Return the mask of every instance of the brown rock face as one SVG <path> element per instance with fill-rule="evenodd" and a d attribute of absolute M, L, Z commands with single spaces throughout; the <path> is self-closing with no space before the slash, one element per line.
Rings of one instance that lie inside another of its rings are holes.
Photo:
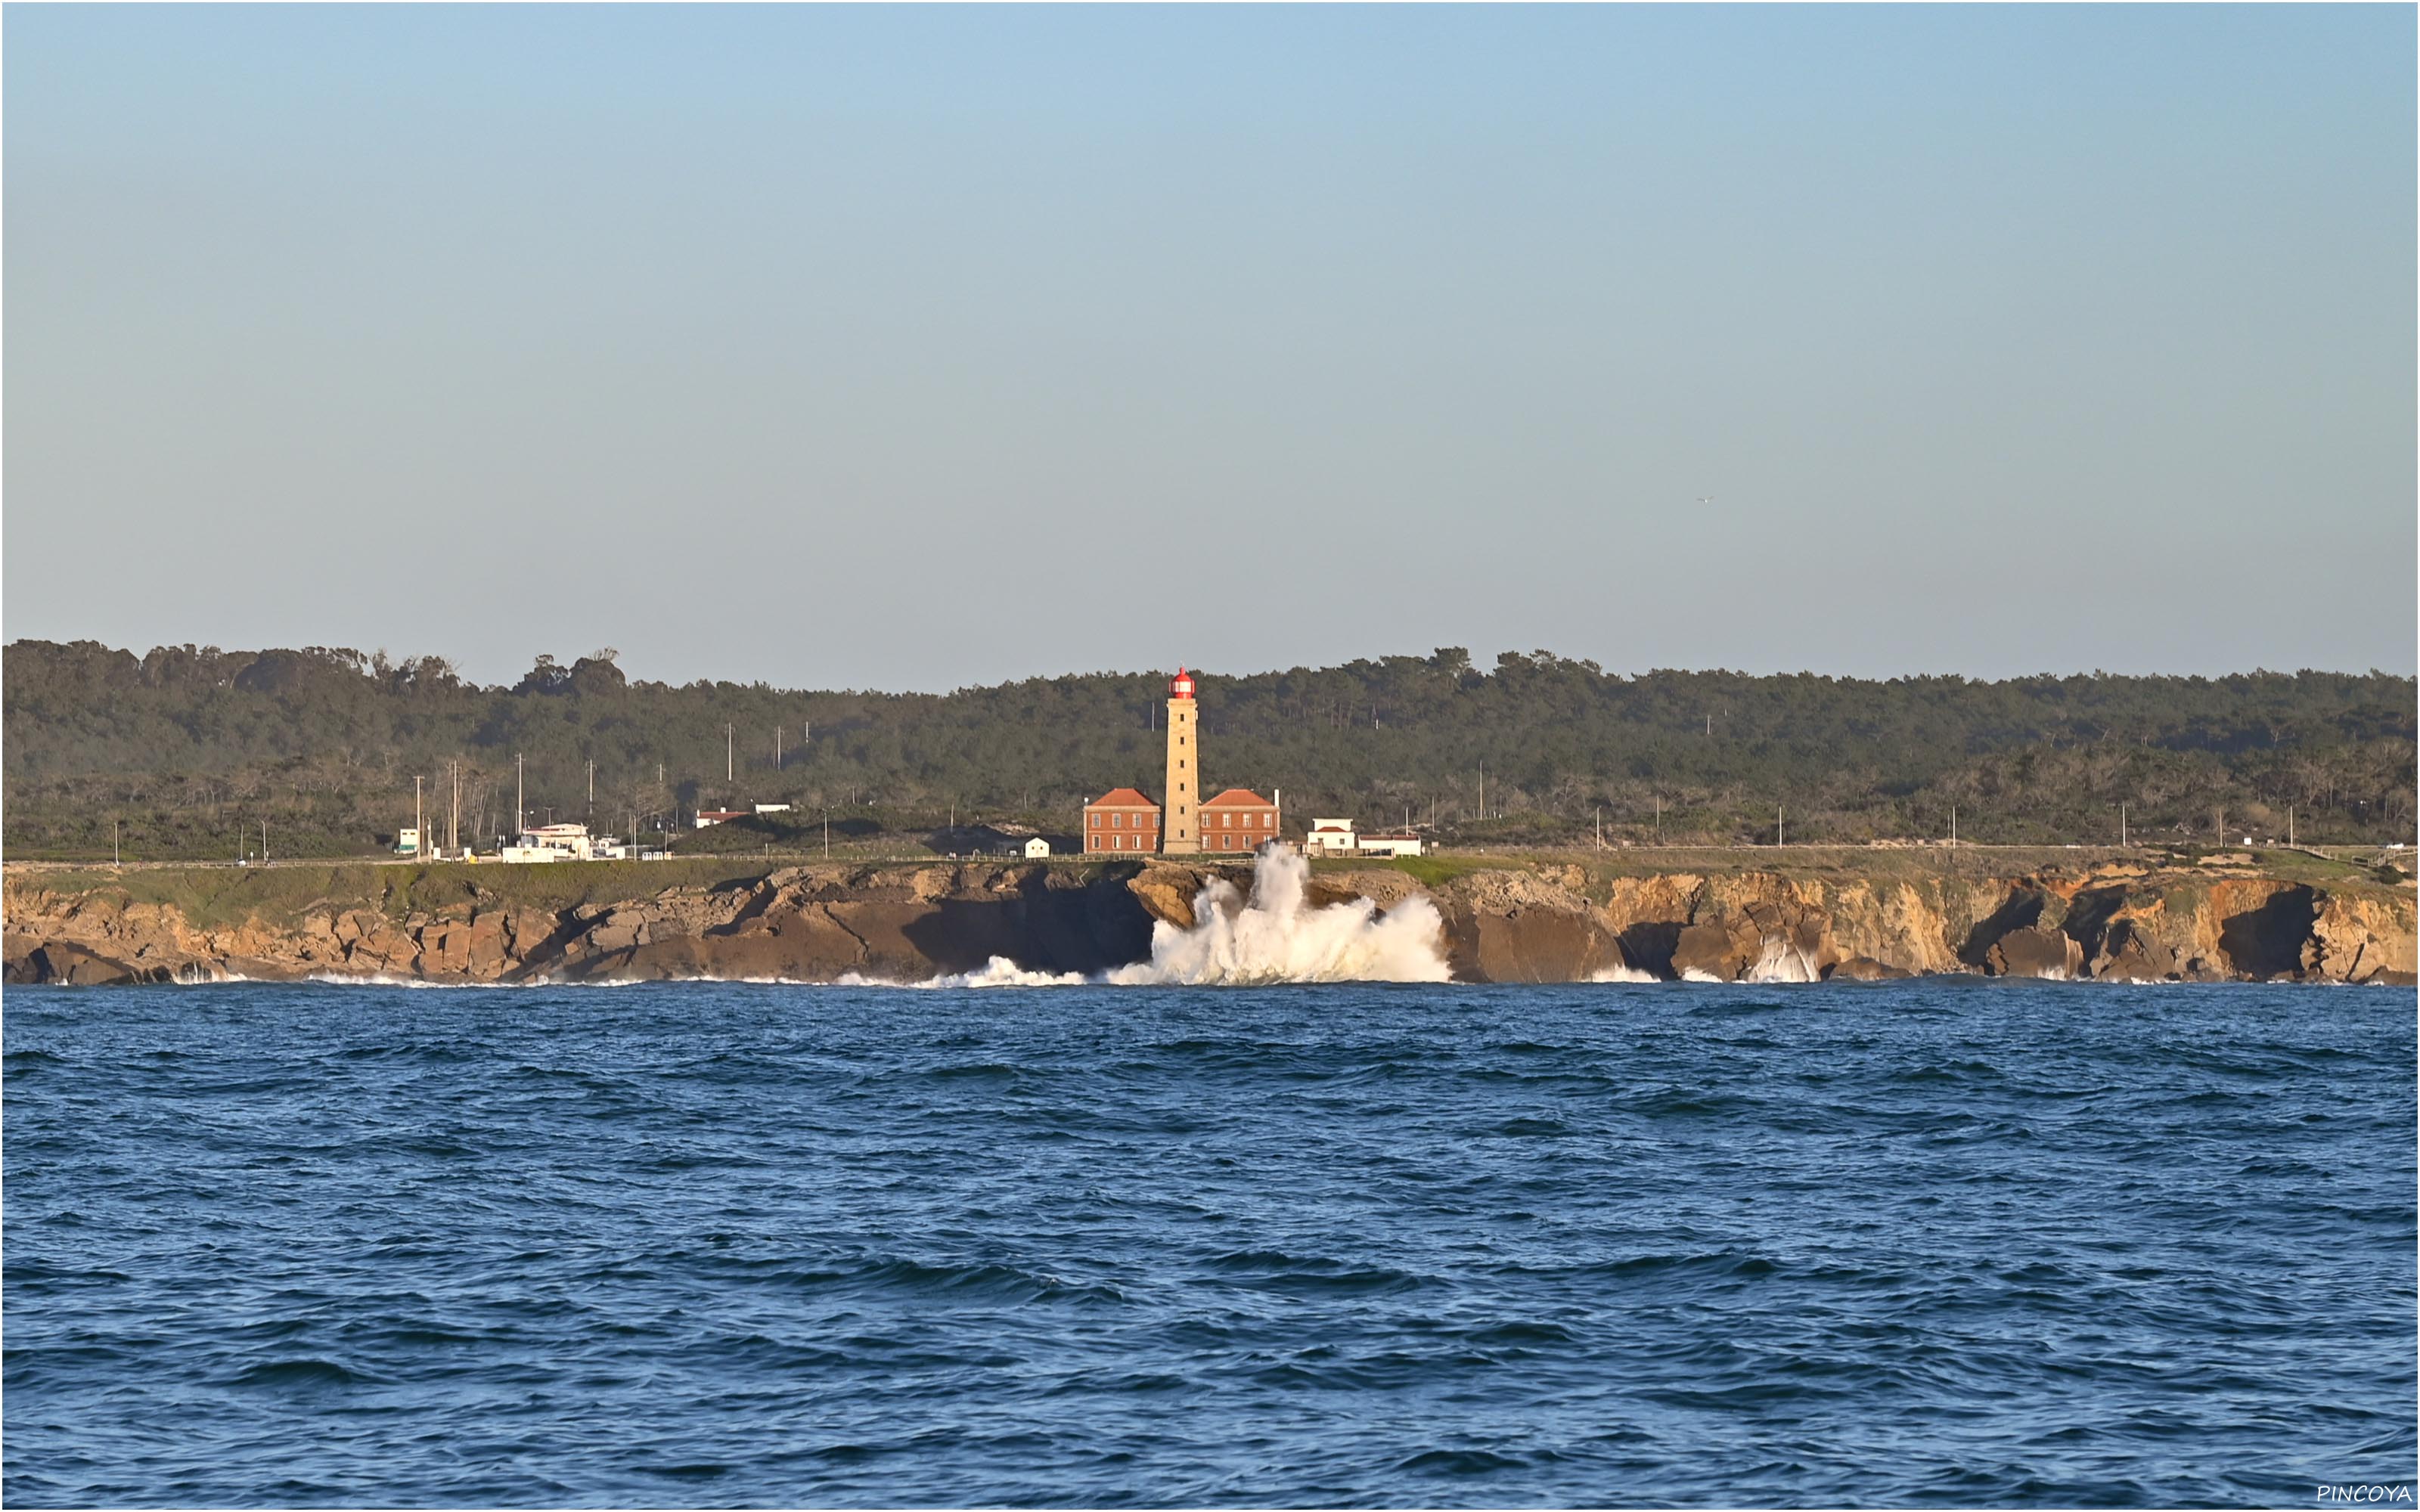
<path fill-rule="evenodd" d="M 2319 903 L 2313 888 L 2302 887 L 2281 887 L 2269 891 L 2255 906 L 2246 906 L 2221 918 L 2218 948 L 2234 973 L 2257 980 L 2301 975 L 2304 946 L 2311 939 Z M 2238 897 L 2241 886 L 2230 883 L 2212 889 L 2213 896 Z"/>
<path fill-rule="evenodd" d="M 1991 973 L 1997 976 L 2070 980 L 2081 975 L 2083 953 L 2079 943 L 2059 931 L 2033 926 L 2004 933 L 1990 948 L 1986 956 Z"/>
<path fill-rule="evenodd" d="M 1155 923 L 1191 927 L 1202 889 L 1214 875 L 1249 886 L 1246 866 L 1157 860 L 1084 868 L 1011 862 L 807 866 L 608 901 L 534 906 L 526 874 L 505 887 L 489 867 L 430 872 L 415 893 L 382 868 L 352 867 L 344 885 L 279 917 L 231 918 L 245 885 L 178 881 L 165 892 L 205 901 L 197 918 L 85 873 L 70 887 L 22 867 L 0 872 L 8 981 L 92 984 L 317 974 L 470 981 L 740 977 L 827 981 L 850 973 L 902 981 L 980 968 L 995 954 L 1037 971 L 1092 973 L 1148 957 Z M 2295 978 L 2361 982 L 2409 981 L 2416 970 L 2412 897 L 2363 883 L 2337 893 L 2275 878 L 2137 866 L 2002 879 L 1755 872 L 1604 877 L 1567 861 L 1470 870 L 1432 889 L 1394 867 L 1319 870 L 1308 885 L 1312 905 L 1359 896 L 1388 907 L 1427 891 L 1444 921 L 1443 948 L 1457 978 L 1498 981 L 1581 981 L 1617 970 L 1732 980 L 1869 980 L 1941 971 L 2140 980 Z M 566 870 L 565 896 L 577 901 L 589 886 Z"/>
<path fill-rule="evenodd" d="M 1738 980 L 1761 953 L 1761 938 L 1744 918 L 1717 916 L 1682 927 L 1668 958 L 1673 975 L 1683 980 Z"/>
<path fill-rule="evenodd" d="M 1868 981 L 1909 979 L 1914 974 L 1897 966 L 1857 956 L 1837 963 L 1826 975 L 1825 980 L 1852 980 Z"/>
<path fill-rule="evenodd" d="M 1579 876 L 1564 868 L 1548 872 L 1505 870 L 1478 872 L 1456 880 L 1436 898 L 1446 922 L 1447 957 L 1456 976 L 1466 980 L 1524 982 L 1581 981 L 1627 964 L 1619 940 L 1578 888 Z M 1397 894 L 1374 898 L 1387 907 L 1412 891 L 1402 872 L 1391 872 L 1393 883 L 1374 890 Z"/>
<path fill-rule="evenodd" d="M 2109 923 L 2101 949 L 2090 961 L 2090 974 L 2098 979 L 2155 982 L 2168 979 L 2179 970 L 2174 949 L 2133 918 L 2119 918 Z"/>
<path fill-rule="evenodd" d="M 1846 954 L 1833 939 L 1833 919 L 1829 911 L 1802 889 L 1781 886 L 1734 887 L 1724 889 L 1702 888 L 1693 900 L 1692 918 L 1674 926 L 1672 942 L 1662 957 L 1670 975 L 1686 980 L 1794 981 L 1818 981 Z M 1624 938 L 1645 931 L 1635 920 L 1621 932 Z"/>
<path fill-rule="evenodd" d="M 169 980 L 164 968 L 139 968 L 121 961 L 109 959 L 70 944 L 55 942 L 32 949 L 24 980 L 36 983 L 54 983 L 70 985 L 114 985 Z"/>
<path fill-rule="evenodd" d="M 2415 958 L 2413 933 L 2398 927 L 2396 909 L 2381 901 L 2330 896 L 2317 908 L 2309 935 L 2299 951 L 2299 964 L 2306 975 L 2337 981 L 2412 984 L 2420 966 Z"/>

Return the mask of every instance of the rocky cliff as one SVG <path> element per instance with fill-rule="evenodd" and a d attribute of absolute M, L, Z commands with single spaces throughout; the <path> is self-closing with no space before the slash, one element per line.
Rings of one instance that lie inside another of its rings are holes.
<path fill-rule="evenodd" d="M 1159 861 L 1100 866 L 1011 862 L 799 866 L 749 874 L 709 876 L 653 868 L 345 867 L 127 872 L 9 867 L 0 884 L 8 981 L 92 983 L 319 976 L 479 982 L 680 978 L 920 980 L 1006 957 L 1030 970 L 1088 974 L 1149 957 L 1155 921 L 1190 928 L 1202 887 L 1219 873 L 1249 886 L 1246 868 Z M 1312 903 L 1364 896 L 1386 905 L 1426 892 L 1445 920 L 1440 946 L 1458 979 L 1487 981 L 1559 981 L 1624 977 L 1808 981 L 1947 973 L 2126 980 L 2413 981 L 2415 914 L 2412 890 L 2349 875 L 2330 885 L 2227 868 L 2108 861 L 1997 875 L 1850 862 L 1788 870 L 1613 871 L 1583 861 L 1539 860 L 1405 870 L 1378 864 L 1316 872 Z"/>

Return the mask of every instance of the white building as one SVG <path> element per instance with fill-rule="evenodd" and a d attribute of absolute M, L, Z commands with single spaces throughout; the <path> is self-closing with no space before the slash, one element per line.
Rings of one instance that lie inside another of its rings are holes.
<path fill-rule="evenodd" d="M 1038 835 L 1026 841 L 1023 849 L 1026 858 L 1047 858 L 1051 853 L 1050 845 L 1047 840 Z"/>
<path fill-rule="evenodd" d="M 759 816 L 778 813 L 784 813 L 792 810 L 792 805 L 785 802 L 781 803 L 754 803 L 753 808 L 754 813 Z"/>
<path fill-rule="evenodd" d="M 1423 855 L 1423 841 L 1418 834 L 1407 831 L 1364 833 L 1357 838 L 1357 853 L 1366 856 L 1396 856 Z"/>
<path fill-rule="evenodd" d="M 1304 842 L 1305 853 L 1311 856 L 1354 855 L 1357 848 L 1353 820 L 1346 818 L 1313 818 Z"/>
<path fill-rule="evenodd" d="M 523 832 L 516 842 L 500 848 L 498 860 L 524 864 L 573 860 L 613 859 L 622 857 L 627 852 L 615 836 L 591 837 L 583 824 L 564 824 L 531 827 Z"/>
<path fill-rule="evenodd" d="M 702 829 L 740 818 L 751 817 L 747 811 L 735 810 L 699 810 L 694 814 L 693 828 Z"/>

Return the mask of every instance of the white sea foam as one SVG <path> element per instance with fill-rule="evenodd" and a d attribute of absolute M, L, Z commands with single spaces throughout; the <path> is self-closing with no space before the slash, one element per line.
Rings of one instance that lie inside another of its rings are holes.
<path fill-rule="evenodd" d="M 1194 900 L 1195 925 L 1184 930 L 1163 921 L 1154 925 L 1152 960 L 1111 970 L 1102 979 L 1115 984 L 1236 984 L 1350 981 L 1440 982 L 1450 980 L 1440 915 L 1427 897 L 1414 896 L 1383 912 L 1372 900 L 1357 898 L 1316 908 L 1307 903 L 1308 861 L 1289 852 L 1265 851 L 1256 863 L 1251 897 L 1244 901 L 1224 879 L 1214 879 Z"/>
<path fill-rule="evenodd" d="M 1623 964 L 1618 964 L 1600 969 L 1590 977 L 1590 981 L 1599 983 L 1656 983 L 1663 980 L 1652 972 Z"/>
<path fill-rule="evenodd" d="M 1751 983 L 1813 982 L 1822 979 L 1812 956 L 1786 937 L 1765 937 L 1759 959 L 1741 979 Z"/>
<path fill-rule="evenodd" d="M 850 987 L 901 987 L 917 989 L 1061 986 L 1084 984 L 1088 979 L 1078 973 L 1054 973 L 1028 970 L 1005 956 L 993 955 L 984 968 L 970 972 L 945 975 L 919 981 L 899 981 L 867 977 L 852 972 L 836 979 L 833 985 Z"/>

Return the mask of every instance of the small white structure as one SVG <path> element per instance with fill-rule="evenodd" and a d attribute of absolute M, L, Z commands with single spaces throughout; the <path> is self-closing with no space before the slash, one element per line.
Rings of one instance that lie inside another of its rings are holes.
<path fill-rule="evenodd" d="M 1050 845 L 1047 840 L 1038 835 L 1026 841 L 1023 849 L 1026 857 L 1037 859 L 1049 857 L 1051 852 Z"/>
<path fill-rule="evenodd" d="M 1353 819 L 1345 818 L 1313 818 L 1304 842 L 1305 854 L 1314 856 L 1353 855 L 1357 849 Z"/>
<path fill-rule="evenodd" d="M 751 817 L 747 811 L 733 810 L 699 810 L 694 814 L 693 828 L 702 829 L 737 819 Z"/>
<path fill-rule="evenodd" d="M 1368 856 L 1400 856 L 1422 855 L 1424 843 L 1421 837 L 1409 831 L 1373 832 L 1359 836 L 1357 840 L 1358 854 Z"/>
<path fill-rule="evenodd" d="M 566 824 L 536 826 L 524 831 L 515 843 L 501 847 L 497 859 L 507 863 L 527 864 L 571 860 L 618 858 L 623 853 L 619 841 L 613 837 L 591 837 L 583 824 Z"/>
<path fill-rule="evenodd" d="M 792 804 L 784 803 L 754 803 L 753 808 L 754 813 L 759 816 L 791 811 Z"/>

